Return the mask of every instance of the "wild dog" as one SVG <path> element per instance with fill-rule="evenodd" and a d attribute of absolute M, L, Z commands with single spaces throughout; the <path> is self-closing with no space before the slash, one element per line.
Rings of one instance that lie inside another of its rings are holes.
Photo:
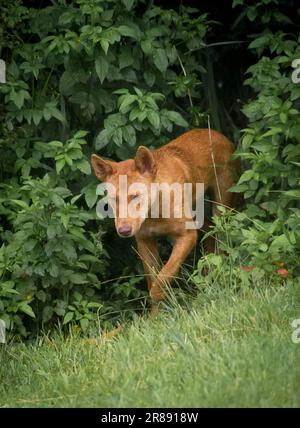
<path fill-rule="evenodd" d="M 187 224 L 193 222 L 192 210 L 185 210 L 181 205 L 183 216 L 179 217 L 173 214 L 183 201 L 178 201 L 171 193 L 170 202 L 170 216 L 166 219 L 162 214 L 162 198 L 159 190 L 153 192 L 152 188 L 155 183 L 159 189 L 161 184 L 166 183 L 170 186 L 175 183 L 182 185 L 190 182 L 192 186 L 192 204 L 196 204 L 196 183 L 203 183 L 204 192 L 210 192 L 213 196 L 212 214 L 217 216 L 218 212 L 217 206 L 221 204 L 228 207 L 234 207 L 234 194 L 227 190 L 235 184 L 235 177 L 238 171 L 238 161 L 231 159 L 235 146 L 223 135 L 217 131 L 206 129 L 194 129 L 185 133 L 164 146 L 152 152 L 144 146 L 139 146 L 134 159 L 117 162 L 103 159 L 95 154 L 90 158 L 95 174 L 99 180 L 105 182 L 108 186 L 108 197 L 116 202 L 113 208 L 114 213 L 116 230 L 120 237 L 130 237 L 135 236 L 139 256 L 141 257 L 146 275 L 150 296 L 154 304 L 164 299 L 166 287 L 177 275 L 182 264 L 197 242 L 197 228 L 187 228 Z M 166 235 L 172 238 L 174 242 L 173 250 L 167 262 L 161 268 L 160 263 L 157 240 L 159 235 Z M 128 210 L 124 210 L 124 203 L 127 207 L 134 202 L 137 206 L 144 205 L 144 209 L 140 215 L 129 215 Z M 121 175 L 126 178 L 128 191 L 122 189 L 120 182 Z M 154 201 L 158 207 L 158 215 L 151 216 Z M 130 191 L 131 185 L 137 183 L 140 190 Z"/>

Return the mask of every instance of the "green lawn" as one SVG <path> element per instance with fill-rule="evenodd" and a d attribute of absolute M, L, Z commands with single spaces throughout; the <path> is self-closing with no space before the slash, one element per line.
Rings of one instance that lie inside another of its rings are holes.
<path fill-rule="evenodd" d="M 45 336 L 38 339 L 33 346 L 22 344 L 0 345 L 0 406 L 40 407 L 57 406 L 144 407 L 169 406 L 197 407 L 208 406 L 285 406 L 299 407 L 300 403 L 300 344 L 294 344 L 291 339 L 293 329 L 290 324 L 296 318 L 300 318 L 300 284 L 277 287 L 259 286 L 239 292 L 215 286 L 208 290 L 200 292 L 195 300 L 191 300 L 182 308 L 174 306 L 163 312 L 154 320 L 137 317 L 133 323 L 127 324 L 124 331 L 111 340 L 101 340 L 97 343 L 88 343 L 75 333 L 65 340 L 59 333 L 51 340 Z"/>

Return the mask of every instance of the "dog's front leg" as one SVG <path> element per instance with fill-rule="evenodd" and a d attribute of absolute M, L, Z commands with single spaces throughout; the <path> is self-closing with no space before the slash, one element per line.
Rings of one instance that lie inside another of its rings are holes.
<path fill-rule="evenodd" d="M 171 255 L 169 259 L 157 276 L 152 284 L 150 291 L 150 296 L 154 302 L 158 302 L 164 299 L 165 295 L 165 290 L 166 285 L 170 285 L 172 281 L 176 276 L 182 264 L 195 245 L 197 240 L 197 230 L 186 230 L 182 235 L 175 237 L 175 243 Z"/>
<path fill-rule="evenodd" d="M 139 255 L 142 260 L 143 264 L 149 291 L 150 292 L 151 287 L 155 278 L 160 267 L 160 261 L 158 249 L 158 245 L 156 239 L 151 237 L 147 238 L 145 237 L 141 238 L 137 236 L 136 238 L 138 250 Z"/>

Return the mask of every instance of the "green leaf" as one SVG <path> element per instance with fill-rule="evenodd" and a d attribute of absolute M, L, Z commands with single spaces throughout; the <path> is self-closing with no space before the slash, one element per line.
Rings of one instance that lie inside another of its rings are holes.
<path fill-rule="evenodd" d="M 254 171 L 252 170 L 248 170 L 244 172 L 240 178 L 238 184 L 240 184 L 244 182 L 248 181 L 252 179 L 254 175 Z"/>
<path fill-rule="evenodd" d="M 122 134 L 122 130 L 121 128 L 117 128 L 114 132 L 112 137 L 114 142 L 116 145 L 121 146 L 122 142 L 122 138 L 123 138 Z"/>
<path fill-rule="evenodd" d="M 138 36 L 136 30 L 134 28 L 130 27 L 127 25 L 122 25 L 118 27 L 118 31 L 119 31 L 121 35 L 133 38 L 134 39 L 138 39 Z"/>
<path fill-rule="evenodd" d="M 128 11 L 130 11 L 132 8 L 134 4 L 134 0 L 122 0 L 122 2 L 125 6 Z"/>
<path fill-rule="evenodd" d="M 262 243 L 259 245 L 259 249 L 264 252 L 266 252 L 268 249 L 268 245 L 264 243 Z"/>
<path fill-rule="evenodd" d="M 188 124 L 178 112 L 174 111 L 168 111 L 167 110 L 166 115 L 170 121 L 174 123 L 179 126 L 186 127 L 188 127 Z"/>
<path fill-rule="evenodd" d="M 270 37 L 268 36 L 263 36 L 256 39 L 252 42 L 250 43 L 249 48 L 259 48 L 265 46 L 269 43 Z"/>
<path fill-rule="evenodd" d="M 145 81 L 149 87 L 152 87 L 154 85 L 156 78 L 155 74 L 147 70 L 144 73 L 144 77 Z"/>
<path fill-rule="evenodd" d="M 129 125 L 122 128 L 122 134 L 125 141 L 131 146 L 135 146 L 136 142 L 136 133 L 134 127 L 130 125 Z"/>
<path fill-rule="evenodd" d="M 65 205 L 64 201 L 62 197 L 55 193 L 51 195 L 51 198 L 55 206 L 59 208 L 64 206 Z"/>
<path fill-rule="evenodd" d="M 53 314 L 53 308 L 50 306 L 45 306 L 42 313 L 42 318 L 43 322 L 48 322 L 51 318 Z"/>
<path fill-rule="evenodd" d="M 15 282 L 13 281 L 6 281 L 1 283 L 1 288 L 2 286 L 1 292 L 2 295 L 3 297 L 5 293 L 6 294 L 19 294 L 19 292 L 13 288 L 15 286 Z M 0 302 L 1 304 L 1 300 L 0 298 Z"/>
<path fill-rule="evenodd" d="M 242 142 L 243 148 L 248 148 L 253 141 L 253 136 L 248 134 L 247 134 L 243 137 Z"/>
<path fill-rule="evenodd" d="M 102 39 L 100 42 L 101 46 L 105 53 L 106 54 L 107 54 L 109 46 L 109 42 L 105 39 Z"/>
<path fill-rule="evenodd" d="M 27 208 L 28 210 L 29 206 L 26 202 L 21 200 L 11 199 L 11 201 L 9 201 L 17 205 L 21 208 L 26 210 Z"/>
<path fill-rule="evenodd" d="M 25 302 L 21 302 L 18 307 L 20 311 L 21 311 L 33 318 L 35 318 L 35 315 L 31 307 Z"/>
<path fill-rule="evenodd" d="M 6 282 L 2 282 L 1 286 L 3 290 L 7 291 L 8 290 L 13 288 L 15 283 L 13 282 L 15 281 L 4 281 Z"/>
<path fill-rule="evenodd" d="M 86 261 L 92 263 L 98 263 L 100 260 L 95 256 L 86 254 L 82 254 L 84 255 L 80 256 L 80 261 Z"/>
<path fill-rule="evenodd" d="M 62 213 L 61 216 L 61 221 L 63 225 L 65 228 L 66 229 L 67 229 L 69 222 L 70 218 L 68 214 Z M 76 198 L 80 197 L 82 195 L 77 195 Z M 74 197 L 71 201 L 72 204 L 73 202 Z"/>
<path fill-rule="evenodd" d="M 279 115 L 280 121 L 284 124 L 286 123 L 288 118 L 287 113 L 283 112 L 282 111 Z"/>
<path fill-rule="evenodd" d="M 74 312 L 67 312 L 64 317 L 63 321 L 63 325 L 64 325 L 68 323 L 72 320 L 74 316 Z"/>
<path fill-rule="evenodd" d="M 91 170 L 90 163 L 86 160 L 83 159 L 76 163 L 76 167 L 82 172 L 87 175 L 91 174 Z"/>
<path fill-rule="evenodd" d="M 13 101 L 17 108 L 20 109 L 23 107 L 25 99 L 30 99 L 30 95 L 29 95 L 28 91 L 22 89 L 17 92 L 13 89 L 12 90 L 10 94 L 10 100 Z"/>
<path fill-rule="evenodd" d="M 86 318 L 82 318 L 81 320 L 80 318 L 80 323 L 82 330 L 86 331 L 85 330 L 87 329 L 89 324 L 89 320 Z"/>
<path fill-rule="evenodd" d="M 286 250 L 290 245 L 290 244 L 286 235 L 282 234 L 274 238 L 270 246 L 270 251 L 278 250 L 281 248 Z"/>
<path fill-rule="evenodd" d="M 79 194 L 74 196 L 71 200 L 71 204 L 75 204 L 80 197 L 81 199 L 82 193 Z"/>
<path fill-rule="evenodd" d="M 68 70 L 67 70 L 63 72 L 60 78 L 59 85 L 59 90 L 62 94 L 66 95 L 70 95 L 74 86 L 77 82 L 75 78 L 74 73 Z"/>
<path fill-rule="evenodd" d="M 52 108 L 54 109 L 51 109 L 52 116 L 54 117 L 61 122 L 66 122 L 66 120 L 64 116 L 57 108 Z"/>
<path fill-rule="evenodd" d="M 283 133 L 282 132 L 282 128 L 276 127 L 272 127 L 271 129 L 262 135 L 261 134 L 261 139 L 263 139 L 263 138 L 279 134 Z"/>
<path fill-rule="evenodd" d="M 87 281 L 85 277 L 85 276 L 82 275 L 77 273 L 72 273 L 69 278 L 71 283 L 76 284 L 82 284 L 87 283 Z"/>
<path fill-rule="evenodd" d="M 134 62 L 134 57 L 132 51 L 132 49 L 128 46 L 124 46 L 121 51 L 119 57 L 119 68 L 120 70 L 127 67 L 131 66 Z"/>
<path fill-rule="evenodd" d="M 95 142 L 95 147 L 98 151 L 107 145 L 109 142 L 108 130 L 107 129 L 103 129 L 97 136 Z"/>
<path fill-rule="evenodd" d="M 62 142 L 57 140 L 54 140 L 52 141 L 47 144 L 46 145 L 46 146 L 50 146 L 52 148 L 61 148 L 63 147 L 63 143 Z"/>
<path fill-rule="evenodd" d="M 35 109 L 34 111 L 33 109 L 32 115 L 34 124 L 35 124 L 37 127 L 40 122 L 42 118 L 43 114 L 41 111 Z"/>
<path fill-rule="evenodd" d="M 168 65 L 168 61 L 166 53 L 164 49 L 159 48 L 157 49 L 156 49 L 154 53 L 153 58 L 154 63 L 159 70 L 163 73 L 167 70 Z"/>
<path fill-rule="evenodd" d="M 147 55 L 150 55 L 152 52 L 152 45 L 151 40 L 147 39 L 146 40 L 142 40 L 141 43 L 141 48 L 143 52 Z"/>
<path fill-rule="evenodd" d="M 55 237 L 57 233 L 57 226 L 55 225 L 50 224 L 47 228 L 47 235 L 49 239 L 51 239 Z"/>
<path fill-rule="evenodd" d="M 129 92 L 127 88 L 123 88 L 113 91 L 113 94 L 121 95 L 126 94 L 130 93 Z"/>
<path fill-rule="evenodd" d="M 300 190 L 291 190 L 284 192 L 284 195 L 290 197 L 288 198 L 293 198 L 300 199 Z"/>
<path fill-rule="evenodd" d="M 245 11 L 248 18 L 251 22 L 252 22 L 256 19 L 258 14 L 257 9 L 255 6 L 253 7 L 254 6 L 247 8 Z"/>
<path fill-rule="evenodd" d="M 96 58 L 95 63 L 95 69 L 98 76 L 100 80 L 101 84 L 102 84 L 106 77 L 107 77 L 109 68 L 109 64 L 107 60 L 103 55 L 100 55 Z"/>
<path fill-rule="evenodd" d="M 119 110 L 123 113 L 125 113 L 129 111 L 128 105 L 129 106 L 134 102 L 138 99 L 137 98 L 136 95 L 128 94 L 121 96 L 120 98 L 121 102 L 119 108 Z"/>
<path fill-rule="evenodd" d="M 49 271 L 50 275 L 54 278 L 58 278 L 59 274 L 59 270 L 58 266 L 54 263 L 53 262 L 50 266 Z"/>
<path fill-rule="evenodd" d="M 56 171 L 58 175 L 62 170 L 64 168 L 65 164 L 66 163 L 64 158 L 60 159 L 56 162 Z"/>
<path fill-rule="evenodd" d="M 85 137 L 89 132 L 90 131 L 80 130 L 78 131 L 74 134 L 73 139 L 80 139 Z"/>
<path fill-rule="evenodd" d="M 160 127 L 160 119 L 159 115 L 156 111 L 152 110 L 151 110 L 147 112 L 147 117 L 152 126 L 157 129 Z"/>
<path fill-rule="evenodd" d="M 291 91 L 291 101 L 293 101 L 299 98 L 300 96 L 300 87 L 295 85 L 295 86 Z"/>
<path fill-rule="evenodd" d="M 29 252 L 31 252 L 33 250 L 37 243 L 36 239 L 28 239 L 24 244 L 24 249 Z"/>

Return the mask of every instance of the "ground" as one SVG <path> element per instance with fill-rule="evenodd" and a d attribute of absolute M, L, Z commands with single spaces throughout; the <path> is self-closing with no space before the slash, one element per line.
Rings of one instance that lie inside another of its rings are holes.
<path fill-rule="evenodd" d="M 139 316 L 115 337 L 90 341 L 75 332 L 65 338 L 60 332 L 50 338 L 46 335 L 39 337 L 33 345 L 14 343 L 0 346 L 0 406 L 5 407 L 127 407 L 202 407 L 207 406 L 254 407 L 300 407 L 300 344 L 293 343 L 292 334 L 295 329 L 291 326 L 292 320 L 300 318 L 300 284 L 291 282 L 280 286 L 259 285 L 248 289 L 233 290 L 228 286 L 220 289 L 216 285 L 209 290 L 202 290 L 195 299 L 190 297 L 186 305 L 173 304 L 165 308 L 155 320 Z"/>

